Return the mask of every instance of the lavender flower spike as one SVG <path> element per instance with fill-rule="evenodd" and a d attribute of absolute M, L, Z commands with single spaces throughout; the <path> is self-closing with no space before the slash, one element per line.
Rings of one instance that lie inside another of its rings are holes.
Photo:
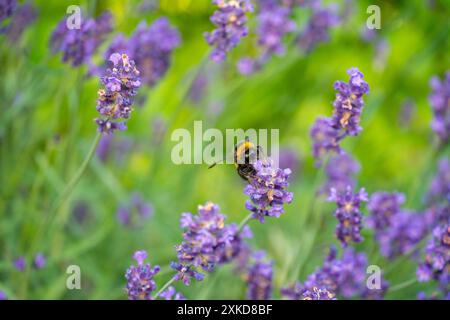
<path fill-rule="evenodd" d="M 244 188 L 244 193 L 251 198 L 245 204 L 246 208 L 253 213 L 253 217 L 263 223 L 266 217 L 279 217 L 284 211 L 284 203 L 291 203 L 293 198 L 293 193 L 286 191 L 289 185 L 288 181 L 291 171 L 289 168 L 285 169 L 276 168 L 270 158 L 256 161 L 254 165 L 256 172 L 255 176 L 249 179 L 249 184 Z"/>
<path fill-rule="evenodd" d="M 13 264 L 16 270 L 20 271 L 21 272 L 25 270 L 26 265 L 26 261 L 24 257 L 18 257 L 14 262 Z"/>
<path fill-rule="evenodd" d="M 207 32 L 204 34 L 205 38 L 209 45 L 214 47 L 214 48 L 211 54 L 211 59 L 216 62 L 220 62 L 224 60 L 229 52 L 238 44 L 241 38 L 247 35 L 248 31 L 246 24 L 247 20 L 246 13 L 253 10 L 249 0 L 214 0 L 213 3 L 217 5 L 218 9 L 211 18 L 211 22 L 216 26 L 216 29 L 209 33 Z"/>
<path fill-rule="evenodd" d="M 272 262 L 264 262 L 265 252 L 260 251 L 253 254 L 253 263 L 249 266 L 247 274 L 247 298 L 251 300 L 268 300 L 272 297 L 273 275 L 273 267 Z"/>
<path fill-rule="evenodd" d="M 433 119 L 431 125 L 431 127 L 438 136 L 443 144 L 449 141 L 450 137 L 450 71 L 448 71 L 442 81 L 437 77 L 433 77 L 430 81 L 430 85 L 432 89 L 432 92 L 429 97 L 429 101 L 432 107 L 433 113 Z"/>
<path fill-rule="evenodd" d="M 152 298 L 151 294 L 156 288 L 156 284 L 153 278 L 160 270 L 159 265 L 152 268 L 150 264 L 144 262 L 147 257 L 147 251 L 138 251 L 134 253 L 133 257 L 137 262 L 137 266 L 134 265 L 130 266 L 126 272 L 125 276 L 127 280 L 127 284 L 126 288 L 129 300 L 151 300 Z"/>
<path fill-rule="evenodd" d="M 342 152 L 339 143 L 339 131 L 332 126 L 332 120 L 329 118 L 320 117 L 316 119 L 316 121 L 310 131 L 310 135 L 313 141 L 312 149 L 314 158 L 316 159 L 315 165 L 320 168 L 324 156 L 329 153 L 334 153 L 339 154 Z"/>
<path fill-rule="evenodd" d="M 2 22 L 12 15 L 15 10 L 17 5 L 17 1 L 15 0 L 0 0 L 0 27 Z"/>
<path fill-rule="evenodd" d="M 183 213 L 180 222 L 181 227 L 187 230 L 183 233 L 183 242 L 176 247 L 178 259 L 178 262 L 173 262 L 171 265 L 173 269 L 177 270 L 176 280 L 182 280 L 187 286 L 192 278 L 199 280 L 203 280 L 203 275 L 196 271 L 196 268 L 200 268 L 205 271 L 210 272 L 214 269 L 216 265 L 228 262 L 239 253 L 243 244 L 242 238 L 251 236 L 248 232 L 237 233 L 238 229 L 236 224 L 225 225 L 226 217 L 220 213 L 219 206 L 208 201 L 206 204 L 198 207 L 198 215 L 194 215 L 190 213 Z"/>
<path fill-rule="evenodd" d="M 450 286 L 449 288 L 450 280 L 450 224 L 440 225 L 433 230 L 433 237 L 429 242 L 426 249 L 426 254 L 425 261 L 418 266 L 417 273 L 417 277 L 419 281 L 426 282 L 433 279 L 437 281 L 444 297 L 448 297 L 450 294 Z"/>
<path fill-rule="evenodd" d="M 129 59 L 126 54 L 113 53 L 109 58 L 110 66 L 105 75 L 101 77 L 101 81 L 105 88 L 98 91 L 97 110 L 103 118 L 97 118 L 96 122 L 99 127 L 99 131 L 105 133 L 112 133 L 115 129 L 125 130 L 125 124 L 116 120 L 129 118 L 132 110 L 133 98 L 137 93 L 138 88 L 142 85 L 139 76 L 139 71 L 136 69 L 134 61 Z"/>
<path fill-rule="evenodd" d="M 65 18 L 59 23 L 51 35 L 50 44 L 50 48 L 54 54 L 62 52 L 62 62 L 70 62 L 75 67 L 85 63 L 90 64 L 92 56 L 105 39 L 106 35 L 112 31 L 112 16 L 109 12 L 105 12 L 95 19 L 90 18 L 83 21 L 79 29 L 68 29 Z"/>
<path fill-rule="evenodd" d="M 343 192 L 339 192 L 335 189 L 331 189 L 330 195 L 328 199 L 330 201 L 336 202 L 337 208 L 335 212 L 335 216 L 339 222 L 336 228 L 336 236 L 344 247 L 348 245 L 351 242 L 361 242 L 362 238 L 360 233 L 362 221 L 362 215 L 360 211 L 360 204 L 364 201 L 368 201 L 368 196 L 363 187 L 358 193 L 353 193 L 352 189 L 350 186 Z"/>
<path fill-rule="evenodd" d="M 376 192 L 371 197 L 368 203 L 367 207 L 369 210 L 371 215 L 368 219 L 367 223 L 370 228 L 374 229 L 378 232 L 383 231 L 391 225 L 391 221 L 392 217 L 400 211 L 402 206 L 405 202 L 405 198 L 404 194 L 400 193 Z"/>
<path fill-rule="evenodd" d="M 259 23 L 257 32 L 258 34 L 258 45 L 263 49 L 262 58 L 263 61 L 273 55 L 283 55 L 285 51 L 285 48 L 283 44 L 283 39 L 284 35 L 295 30 L 296 25 L 289 17 L 291 10 L 272 1 L 267 2 L 262 6 L 258 18 Z"/>
<path fill-rule="evenodd" d="M 176 292 L 175 288 L 172 286 L 171 286 L 164 291 L 158 295 L 166 300 L 186 300 L 186 298 L 180 292 Z"/>
<path fill-rule="evenodd" d="M 363 97 L 365 94 L 369 93 L 369 85 L 363 79 L 363 74 L 356 68 L 351 68 L 346 72 L 350 75 L 350 79 L 348 83 L 340 81 L 336 81 L 334 85 L 334 89 L 337 90 L 336 98 L 333 104 L 334 108 L 334 113 L 332 119 L 332 126 L 337 129 L 343 131 L 345 135 L 357 135 L 362 129 L 360 126 L 360 118 L 364 104 Z"/>

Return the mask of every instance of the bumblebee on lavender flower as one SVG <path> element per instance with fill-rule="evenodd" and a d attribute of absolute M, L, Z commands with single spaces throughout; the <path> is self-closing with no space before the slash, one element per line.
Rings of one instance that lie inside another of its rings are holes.
<path fill-rule="evenodd" d="M 246 136 L 245 140 L 240 142 L 235 145 L 234 150 L 233 161 L 235 165 L 237 172 L 241 178 L 249 182 L 256 174 L 256 169 L 253 167 L 256 161 L 264 159 L 264 154 L 261 146 L 257 145 L 252 142 Z M 213 167 L 220 162 L 214 162 L 209 168 L 213 168 Z"/>

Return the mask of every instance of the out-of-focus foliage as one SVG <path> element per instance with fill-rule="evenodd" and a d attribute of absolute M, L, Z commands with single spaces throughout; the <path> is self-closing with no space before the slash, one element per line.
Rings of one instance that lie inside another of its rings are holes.
<path fill-rule="evenodd" d="M 361 31 L 368 16 L 366 9 L 373 1 L 337 1 L 342 6 L 347 6 L 351 13 L 341 25 L 332 29 L 330 41 L 319 45 L 307 55 L 290 42 L 285 57 L 274 57 L 256 74 L 245 77 L 236 72 L 236 64 L 240 57 L 255 53 L 254 22 L 249 14 L 251 32 L 220 66 L 207 59 L 210 50 L 202 34 L 214 28 L 209 19 L 215 8 L 208 0 L 161 0 L 156 9 L 143 10 L 137 1 L 81 1 L 84 11 L 94 15 L 106 9 L 112 12 L 115 22 L 113 34 L 119 32 L 130 35 L 141 20 L 151 22 L 164 15 L 180 30 L 182 43 L 174 52 L 168 72 L 154 88 L 142 87 L 139 95 L 146 98 L 143 107 L 137 107 L 128 123 L 128 130 L 115 134 L 115 147 L 123 139 L 128 140 L 128 148 L 115 150 L 121 157 L 110 157 L 105 163 L 95 156 L 79 184 L 50 227 L 45 222 L 52 202 L 83 161 L 95 134 L 96 101 L 99 82 L 97 77 L 86 78 L 87 66 L 75 68 L 60 62 L 60 55 L 51 55 L 48 44 L 51 33 L 72 1 L 33 1 L 38 10 L 37 20 L 27 29 L 20 40 L 12 43 L 0 34 L 0 105 L 0 288 L 9 298 L 66 299 L 126 299 L 124 271 L 132 262 L 131 255 L 138 249 L 147 249 L 151 263 L 163 267 L 156 279 L 160 286 L 172 275 L 167 265 L 176 257 L 174 246 L 181 241 L 180 216 L 182 212 L 196 212 L 197 205 L 209 200 L 220 205 L 229 222 L 238 222 L 246 216 L 244 185 L 232 166 L 220 165 L 209 171 L 206 165 L 176 165 L 172 163 L 170 133 L 177 128 L 193 129 L 193 120 L 203 120 L 204 127 L 227 128 L 280 128 L 280 146 L 292 148 L 299 155 L 301 165 L 292 177 L 290 189 L 294 194 L 294 200 L 279 219 L 269 219 L 263 224 L 251 221 L 254 238 L 250 241 L 254 247 L 266 250 L 268 257 L 274 261 L 275 297 L 279 297 L 279 288 L 295 280 L 302 281 L 322 263 L 330 244 L 338 244 L 334 234 L 333 205 L 323 201 L 312 213 L 311 204 L 315 197 L 317 169 L 313 165 L 309 129 L 318 115 L 331 115 L 334 96 L 333 81 L 347 78 L 346 70 L 355 65 L 362 71 L 371 88 L 362 117 L 362 134 L 344 141 L 344 148 L 362 164 L 356 186 L 365 188 L 369 194 L 379 190 L 405 192 L 407 208 L 422 210 L 425 191 L 436 168 L 434 137 L 430 127 L 432 113 L 427 98 L 430 92 L 429 79 L 450 69 L 450 3 L 446 1 L 381 1 L 382 27 L 378 32 L 387 44 L 384 61 L 374 45 L 361 40 Z M 212 298 L 245 298 L 245 283 L 235 276 L 231 266 L 224 266 L 189 287 L 176 287 L 189 299 Z M 414 278 L 417 265 L 413 260 L 390 262 L 381 257 L 371 231 L 363 230 L 364 240 L 356 249 L 367 252 L 370 263 L 380 265 L 392 286 Z M 130 227 L 121 225 L 116 218 L 117 211 L 136 191 L 155 208 L 151 217 Z M 209 75 L 206 95 L 196 103 L 186 98 L 190 84 L 201 69 Z M 13 268 L 14 259 L 24 254 L 29 264 L 36 252 L 43 252 L 47 258 L 46 267 L 39 270 L 28 268 L 22 273 Z M 79 265 L 82 273 L 82 290 L 66 290 L 67 265 Z M 415 284 L 388 294 L 386 298 L 415 298 L 419 290 L 432 290 L 433 284 Z M 415 108 L 407 125 L 400 125 L 403 104 L 408 98 L 415 102 Z M 98 64 L 102 61 L 109 38 L 93 58 Z M 299 13 L 297 23 L 301 26 L 306 18 Z M 158 128 L 162 122 L 167 128 L 164 134 Z"/>

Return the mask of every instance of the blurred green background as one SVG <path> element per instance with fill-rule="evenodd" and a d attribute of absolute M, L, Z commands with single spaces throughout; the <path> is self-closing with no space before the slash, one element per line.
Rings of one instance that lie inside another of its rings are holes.
<path fill-rule="evenodd" d="M 362 71 L 371 88 L 362 118 L 363 131 L 358 137 L 345 139 L 344 148 L 362 164 L 357 184 L 371 193 L 380 190 L 405 192 L 407 196 L 407 207 L 422 210 L 422 197 L 435 170 L 433 135 L 429 125 L 432 113 L 427 98 L 430 91 L 428 82 L 432 75 L 442 75 L 450 66 L 450 1 L 405 1 L 334 1 L 351 9 L 350 17 L 331 31 L 331 40 L 318 46 L 306 56 L 295 45 L 289 45 L 285 57 L 274 57 L 260 72 L 248 77 L 237 74 L 235 64 L 241 56 L 254 53 L 255 41 L 254 31 L 232 52 L 225 63 L 217 65 L 207 59 L 210 50 L 203 37 L 203 32 L 214 29 L 208 18 L 216 8 L 207 0 L 160 0 L 157 10 L 137 10 L 139 1 L 79 1 L 82 8 L 93 16 L 107 9 L 114 14 L 115 31 L 130 35 L 141 20 L 150 22 L 164 15 L 181 31 L 182 43 L 174 52 L 169 70 L 155 88 L 142 87 L 140 94 L 147 98 L 144 107 L 137 107 L 128 123 L 128 131 L 116 133 L 115 140 L 127 139 L 132 144 L 119 161 L 111 157 L 105 164 L 95 157 L 69 200 L 59 212 L 53 228 L 42 227 L 52 202 L 82 162 L 95 135 L 96 99 L 99 82 L 97 77 L 83 79 L 87 67 L 74 68 L 60 61 L 60 55 L 52 56 L 47 45 L 51 33 L 73 1 L 42 1 L 33 1 L 39 12 L 38 18 L 26 31 L 20 41 L 12 44 L 0 36 L 0 100 L 0 288 L 12 299 L 126 299 L 124 271 L 133 262 L 131 256 L 136 249 L 148 250 L 150 263 L 161 265 L 163 272 L 155 278 L 160 286 L 172 275 L 166 266 L 175 258 L 174 246 L 182 240 L 179 219 L 182 212 L 196 212 L 197 206 L 209 200 L 218 203 L 230 222 L 238 222 L 246 216 L 244 185 L 232 166 L 219 166 L 209 171 L 206 165 L 174 165 L 170 158 L 171 148 L 170 133 L 177 128 L 193 129 L 193 120 L 204 120 L 204 127 L 229 128 L 279 128 L 281 146 L 294 150 L 299 155 L 301 165 L 291 179 L 290 191 L 294 192 L 294 200 L 279 219 L 267 219 L 266 223 L 250 222 L 255 237 L 250 241 L 255 248 L 266 250 L 275 267 L 275 298 L 279 297 L 279 288 L 297 279 L 301 281 L 323 262 L 329 244 L 335 244 L 333 206 L 320 200 L 320 212 L 313 217 L 309 209 L 315 195 L 314 182 L 317 172 L 313 165 L 309 130 L 316 117 L 331 115 L 334 96 L 333 82 L 338 79 L 347 81 L 346 69 L 355 66 Z M 177 286 L 189 299 L 245 299 L 245 283 L 235 276 L 231 266 L 224 266 L 189 287 Z M 127 202 L 133 192 L 138 192 L 154 206 L 154 216 L 137 226 L 126 227 L 117 222 L 116 213 L 120 205 Z M 377 35 L 389 44 L 384 60 L 374 45 L 361 40 L 361 32 L 367 18 L 366 7 L 374 3 L 381 7 L 382 28 Z M 415 263 L 401 260 L 384 275 L 392 286 L 415 278 Z M 207 93 L 200 102 L 194 103 L 185 97 L 200 67 L 210 75 Z M 48 260 L 45 269 L 20 272 L 13 268 L 14 259 L 25 254 L 29 264 L 35 252 L 43 252 Z M 368 253 L 370 262 L 379 265 L 384 270 L 393 264 L 379 256 L 370 232 L 364 230 L 365 241 L 356 247 Z M 67 265 L 80 265 L 82 274 L 82 290 L 66 290 Z M 387 298 L 415 299 L 418 290 L 432 290 L 433 284 L 415 284 L 388 294 Z M 403 104 L 408 98 L 415 102 L 415 109 L 407 125 L 399 125 Z M 86 206 L 86 218 L 80 223 L 72 213 L 77 206 Z M 157 124 L 161 121 L 167 125 L 167 133 L 157 142 Z M 100 62 L 108 39 L 94 57 Z M 45 231 L 41 241 L 34 241 L 40 227 Z M 297 22 L 300 26 L 305 22 L 300 15 Z M 250 24 L 254 30 L 254 19 L 250 18 Z"/>

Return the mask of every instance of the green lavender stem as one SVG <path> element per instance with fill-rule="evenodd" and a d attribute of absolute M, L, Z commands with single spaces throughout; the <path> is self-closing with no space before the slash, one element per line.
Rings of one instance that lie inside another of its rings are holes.
<path fill-rule="evenodd" d="M 159 291 L 155 294 L 153 298 L 156 300 L 162 292 L 164 292 L 169 286 L 173 284 L 176 280 L 175 276 L 173 277 L 169 280 L 169 281 L 165 283 Z"/>
<path fill-rule="evenodd" d="M 56 213 L 60 208 L 67 200 L 76 186 L 79 182 L 85 171 L 89 163 L 93 157 L 101 137 L 102 133 L 98 132 L 96 136 L 86 157 L 77 172 L 72 178 L 66 186 L 56 201 L 52 211 Z"/>
<path fill-rule="evenodd" d="M 417 283 L 417 279 L 413 278 L 397 285 L 393 286 L 390 288 L 389 287 L 389 292 L 394 292 L 408 287 L 416 283 Z"/>

